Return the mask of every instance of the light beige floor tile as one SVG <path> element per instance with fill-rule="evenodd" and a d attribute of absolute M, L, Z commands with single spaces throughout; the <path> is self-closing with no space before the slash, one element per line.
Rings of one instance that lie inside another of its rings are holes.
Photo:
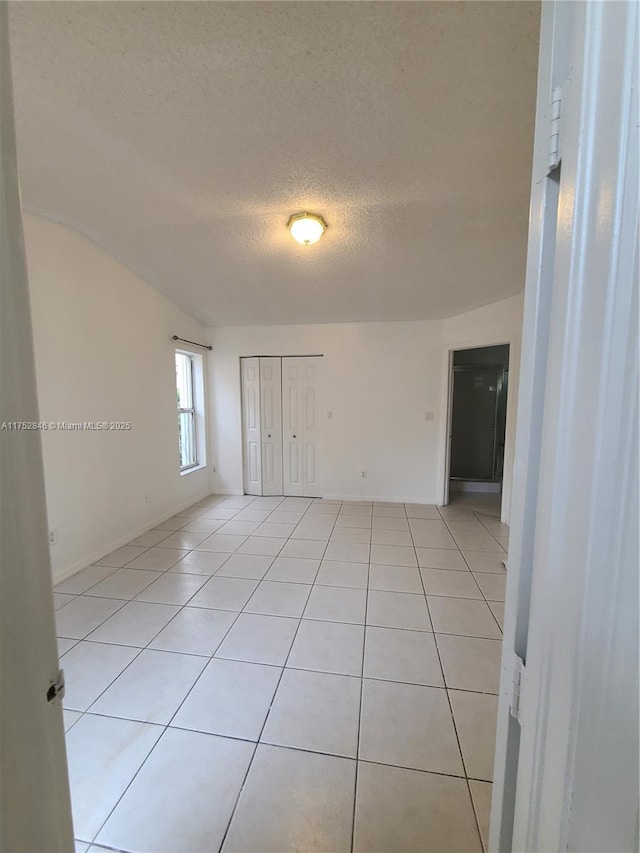
<path fill-rule="evenodd" d="M 482 853 L 466 781 L 436 774 L 359 762 L 355 824 L 354 853 L 446 853 Z"/>
<path fill-rule="evenodd" d="M 486 533 L 482 534 L 462 533 L 455 534 L 456 543 L 461 550 L 466 550 L 495 553 L 504 555 L 504 551 L 500 545 L 493 537 Z"/>
<path fill-rule="evenodd" d="M 278 507 L 279 510 L 286 511 L 297 511 L 301 509 L 304 511 L 310 507 L 315 499 L 311 498 L 292 496 L 293 497 L 286 497 Z"/>
<path fill-rule="evenodd" d="M 281 496 L 271 496 L 269 497 L 256 497 L 247 508 L 250 509 L 267 510 L 270 512 L 281 506 L 285 499 Z"/>
<path fill-rule="evenodd" d="M 416 554 L 413 547 L 388 545 L 371 545 L 371 563 L 400 566 L 417 566 Z"/>
<path fill-rule="evenodd" d="M 390 505 L 388 504 L 375 504 L 373 510 L 374 521 L 376 517 L 400 518 L 405 519 L 407 518 L 405 509 L 403 504 Z"/>
<path fill-rule="evenodd" d="M 472 572 L 504 573 L 506 570 L 503 564 L 503 560 L 506 559 L 506 554 L 496 554 L 485 552 L 467 550 L 463 550 L 462 553 L 468 565 Z"/>
<path fill-rule="evenodd" d="M 486 599 L 494 601 L 499 601 L 504 602 L 505 598 L 506 582 L 506 574 L 477 573 L 474 577 Z"/>
<path fill-rule="evenodd" d="M 290 539 L 284 546 L 280 552 L 280 556 L 311 559 L 322 559 L 324 553 L 327 546 L 326 541 L 314 540 Z"/>
<path fill-rule="evenodd" d="M 274 557 L 278 555 L 287 541 L 285 538 L 270 537 L 250 536 L 237 550 L 237 554 L 252 554 L 270 556 Z"/>
<path fill-rule="evenodd" d="M 431 625 L 424 595 L 373 590 L 369 590 L 366 621 L 368 625 L 372 625 L 380 627 L 399 628 L 414 630 L 431 631 Z"/>
<path fill-rule="evenodd" d="M 375 627 L 366 627 L 364 670 L 364 677 L 401 682 L 443 687 L 444 681 L 433 635 L 425 632 Z"/>
<path fill-rule="evenodd" d="M 459 570 L 468 571 L 468 567 L 460 552 L 456 550 L 436 548 L 423 548 L 417 547 L 416 551 L 420 567 L 453 570 Z"/>
<path fill-rule="evenodd" d="M 351 847 L 355 773 L 355 761 L 348 759 L 259 744 L 245 783 L 223 847 L 225 853 L 235 851 L 271 853 L 349 853 Z"/>
<path fill-rule="evenodd" d="M 332 533 L 330 541 L 335 543 L 346 542 L 362 544 L 370 544 L 372 533 L 370 528 L 344 527 L 335 527 Z"/>
<path fill-rule="evenodd" d="M 370 545 L 365 543 L 334 542 L 330 540 L 323 558 L 332 561 L 339 561 L 369 563 Z"/>
<path fill-rule="evenodd" d="M 276 523 L 268 521 L 263 523 L 254 531 L 256 536 L 265 537 L 270 537 L 285 538 L 290 536 L 293 532 L 296 525 L 292 524 Z"/>
<path fill-rule="evenodd" d="M 366 600 L 366 590 L 338 587 L 320 586 L 316 585 L 313 588 L 304 612 L 304 619 L 317 619 L 331 621 L 364 624 Z"/>
<path fill-rule="evenodd" d="M 201 518 L 215 520 L 224 522 L 235 518 L 241 509 L 240 507 L 232 508 L 220 505 L 212 508 L 204 512 Z"/>
<path fill-rule="evenodd" d="M 428 596 L 429 608 L 434 631 L 438 633 L 457 634 L 474 637 L 482 637 L 490 639 L 497 639 L 501 638 L 501 632 L 489 608 L 484 600 L 479 600 L 433 596 Z"/>
<path fill-rule="evenodd" d="M 350 757 L 356 757 L 360 706 L 360 679 L 347 676 L 290 669 L 286 669 L 280 681 L 260 742 Z"/>
<path fill-rule="evenodd" d="M 326 542 L 330 538 L 333 528 L 333 523 L 300 523 L 295 529 L 291 535 L 291 539 L 302 539 L 322 541 Z"/>
<path fill-rule="evenodd" d="M 132 599 L 154 581 L 162 576 L 161 572 L 125 568 L 115 571 L 104 580 L 91 588 L 88 595 L 107 598 Z"/>
<path fill-rule="evenodd" d="M 489 837 L 491 808 L 492 784 L 488 782 L 473 780 L 469 782 L 474 807 L 480 829 L 481 836 L 485 852 L 489 850 Z"/>
<path fill-rule="evenodd" d="M 86 714 L 72 727 L 66 739 L 75 836 L 90 842 L 120 798 L 162 733 L 162 727 L 143 723 Z"/>
<path fill-rule="evenodd" d="M 421 573 L 427 595 L 457 597 L 482 600 L 482 594 L 471 572 L 422 568 Z"/>
<path fill-rule="evenodd" d="M 497 693 L 499 688 L 501 649 L 501 641 L 460 636 L 440 634 L 435 636 L 441 657 L 446 683 L 449 688 L 493 693 Z"/>
<path fill-rule="evenodd" d="M 372 563 L 369 572 L 369 589 L 398 592 L 416 593 L 423 594 L 423 587 L 418 569 L 414 567 L 394 566 L 381 565 Z"/>
<path fill-rule="evenodd" d="M 202 733 L 168 729 L 98 835 L 97 842 L 119 849 L 168 853 L 193 853 L 203 851 L 217 851 L 222 841 L 253 752 L 253 744 Z"/>
<path fill-rule="evenodd" d="M 321 564 L 320 569 L 316 578 L 316 583 L 320 585 L 358 588 L 366 590 L 369 567 L 366 563 L 362 563 L 344 562 L 324 560 Z"/>
<path fill-rule="evenodd" d="M 281 557 L 277 557 L 274 561 L 264 578 L 265 581 L 280 581 L 294 583 L 313 584 L 319 569 L 320 561 L 303 558 Z"/>
<path fill-rule="evenodd" d="M 254 533 L 260 525 L 260 522 L 240 521 L 236 518 L 226 522 L 216 532 L 222 535 L 235 535 L 248 536 Z"/>
<path fill-rule="evenodd" d="M 383 530 L 409 533 L 409 525 L 406 516 L 398 518 L 394 517 L 378 516 L 374 515 L 373 522 L 373 531 L 383 531 Z"/>
<path fill-rule="evenodd" d="M 188 654 L 212 656 L 237 617 L 236 613 L 224 610 L 215 610 L 198 607 L 184 607 L 175 616 L 150 644 L 151 648 Z"/>
<path fill-rule="evenodd" d="M 245 612 L 279 616 L 301 617 L 311 590 L 311 585 L 296 583 L 262 581 L 252 595 L 244 609 Z"/>
<path fill-rule="evenodd" d="M 207 535 L 211 535 L 222 527 L 225 522 L 221 519 L 207 518 L 190 519 L 188 523 L 181 527 L 181 531 L 197 533 Z"/>
<path fill-rule="evenodd" d="M 124 601 L 102 598 L 95 598 L 87 596 L 78 596 L 75 600 L 69 603 L 56 613 L 57 635 L 73 639 L 82 639 L 117 611 L 124 605 Z"/>
<path fill-rule="evenodd" d="M 336 522 L 336 527 L 339 528 L 343 527 L 369 529 L 372 527 L 372 518 L 371 514 L 359 515 L 341 512 L 338 516 Z"/>
<path fill-rule="evenodd" d="M 301 520 L 304 515 L 304 510 L 288 511 L 275 509 L 269 516 L 268 520 L 273 523 L 284 523 L 297 525 Z"/>
<path fill-rule="evenodd" d="M 88 638 L 93 641 L 134 646 L 146 646 L 170 620 L 179 610 L 178 606 L 133 601 L 129 602 L 90 634 Z"/>
<path fill-rule="evenodd" d="M 107 567 L 91 565 L 86 568 L 58 584 L 54 588 L 54 592 L 76 595 L 86 592 L 112 574 L 118 570 L 114 567 Z"/>
<path fill-rule="evenodd" d="M 287 662 L 288 667 L 348 675 L 360 675 L 362 670 L 364 635 L 364 628 L 359 625 L 333 622 L 315 621 L 303 619 L 301 623 Z"/>
<path fill-rule="evenodd" d="M 253 509 L 251 504 L 248 508 L 240 511 L 235 517 L 235 521 L 246 521 L 262 523 L 268 518 L 271 513 L 268 509 Z"/>
<path fill-rule="evenodd" d="M 139 546 L 126 545 L 94 562 L 97 565 L 115 567 L 122 567 L 126 565 L 132 560 L 140 556 L 149 549 Z"/>
<path fill-rule="evenodd" d="M 71 639 L 67 638 L 57 637 L 57 643 L 59 658 L 63 655 L 77 644 L 78 640 Z"/>
<path fill-rule="evenodd" d="M 461 758 L 446 691 L 439 688 L 364 679 L 363 686 L 359 757 L 364 760 L 421 770 L 457 775 L 464 775 Z"/>
<path fill-rule="evenodd" d="M 265 721 L 282 672 L 280 667 L 271 666 L 214 658 L 208 665 L 178 711 L 171 724 L 175 726 L 225 736 L 257 741 Z"/>
<path fill-rule="evenodd" d="M 405 510 L 409 519 L 416 519 L 439 520 L 441 517 L 436 506 L 432 505 L 405 504 Z"/>
<path fill-rule="evenodd" d="M 345 515 L 349 514 L 363 516 L 372 516 L 372 502 L 350 502 L 344 501 L 340 509 L 340 514 Z"/>
<path fill-rule="evenodd" d="M 457 549 L 456 542 L 448 531 L 442 532 L 424 532 L 420 530 L 412 530 L 412 536 L 415 547 L 422 547 L 438 549 Z"/>
<path fill-rule="evenodd" d="M 498 699 L 496 695 L 450 690 L 449 693 L 457 731 L 467 774 L 470 777 L 490 782 L 493 777 Z"/>
<path fill-rule="evenodd" d="M 244 543 L 247 537 L 241 535 L 221 534 L 217 532 L 214 533 L 198 545 L 198 550 L 206 550 L 227 553 L 234 553 Z"/>
<path fill-rule="evenodd" d="M 72 727 L 82 716 L 82 712 L 78 711 L 63 709 L 63 719 L 64 729 L 65 733 L 69 731 Z"/>
<path fill-rule="evenodd" d="M 144 650 L 101 696 L 91 707 L 90 712 L 167 725 L 203 670 L 207 662 L 206 657 L 151 650 Z"/>
<path fill-rule="evenodd" d="M 190 574 L 212 575 L 216 573 L 229 558 L 231 555 L 227 553 L 223 553 L 203 551 L 191 551 L 168 571 L 172 572 L 184 572 Z"/>
<path fill-rule="evenodd" d="M 379 529 L 374 526 L 371 538 L 372 543 L 378 545 L 397 545 L 413 547 L 413 541 L 410 532 L 403 530 L 397 530 Z"/>
<path fill-rule="evenodd" d="M 194 575 L 177 573 L 166 573 L 162 575 L 150 585 L 145 588 L 135 599 L 139 601 L 170 604 L 186 604 L 207 581 L 207 576 L 201 575 Z"/>
<path fill-rule="evenodd" d="M 292 644 L 298 625 L 298 619 L 242 613 L 236 621 L 216 653 L 216 657 L 281 666 L 284 664 Z"/>
<path fill-rule="evenodd" d="M 85 711 L 99 696 L 121 673 L 139 653 L 139 649 L 84 641 L 79 643 L 65 654 L 63 664 L 65 675 L 65 694 L 63 702 L 65 708 L 81 711 Z"/>
<path fill-rule="evenodd" d="M 128 544 L 136 546 L 150 547 L 155 546 L 168 538 L 172 538 L 174 534 L 171 531 L 165 530 L 152 529 L 132 540 Z"/>
<path fill-rule="evenodd" d="M 169 548 L 181 550 L 190 550 L 196 547 L 207 538 L 208 532 L 191 532 L 181 530 L 171 534 L 161 541 L 153 544 L 160 548 Z"/>
<path fill-rule="evenodd" d="M 136 569 L 142 569 L 158 571 L 164 571 L 169 569 L 173 566 L 183 557 L 187 555 L 187 550 L 164 548 L 150 548 L 144 553 L 127 564 L 127 568 Z"/>
<path fill-rule="evenodd" d="M 501 629 L 504 630 L 504 618 L 505 602 L 488 601 L 489 606 L 493 613 Z"/>
<path fill-rule="evenodd" d="M 76 598 L 76 596 L 71 594 L 62 593 L 54 592 L 53 596 L 54 608 L 56 611 L 68 604 Z"/>
<path fill-rule="evenodd" d="M 242 578 L 230 578 L 215 576 L 210 579 L 190 601 L 190 606 L 235 611 L 241 611 L 257 587 L 258 581 Z"/>
<path fill-rule="evenodd" d="M 226 577 L 245 578 L 257 580 L 261 580 L 267 572 L 273 561 L 273 557 L 263 555 L 233 554 L 224 564 L 217 573 L 217 577 Z"/>

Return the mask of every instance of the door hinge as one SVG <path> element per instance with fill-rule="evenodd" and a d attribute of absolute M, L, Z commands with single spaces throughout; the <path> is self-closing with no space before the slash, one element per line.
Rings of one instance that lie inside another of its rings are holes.
<path fill-rule="evenodd" d="M 550 127 L 549 148 L 548 171 L 549 173 L 558 167 L 561 161 L 560 146 L 560 124 L 562 104 L 562 87 L 556 87 L 553 91 L 551 105 L 551 118 Z"/>
<path fill-rule="evenodd" d="M 510 710 L 510 715 L 522 724 L 521 709 L 522 711 L 522 696 L 525 674 L 525 666 L 523 660 L 517 655 L 513 654 L 512 676 Z"/>
<path fill-rule="evenodd" d="M 50 685 L 47 691 L 47 701 L 50 702 L 57 698 L 63 699 L 65 691 L 64 671 L 60 669 L 57 674 L 56 679 L 51 681 Z"/>

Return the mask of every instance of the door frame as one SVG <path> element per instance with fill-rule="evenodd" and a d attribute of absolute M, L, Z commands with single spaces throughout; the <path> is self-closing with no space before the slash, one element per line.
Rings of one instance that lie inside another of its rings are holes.
<path fill-rule="evenodd" d="M 509 335 L 486 336 L 481 338 L 469 339 L 448 345 L 444 350 L 442 380 L 442 399 L 447 402 L 443 408 L 440 427 L 440 448 L 438 468 L 439 474 L 439 505 L 446 506 L 449 502 L 449 491 L 451 448 L 451 436 L 453 405 L 453 362 L 455 353 L 462 350 L 504 345 L 509 345 L 509 384 L 507 399 L 503 477 L 501 503 L 501 521 L 509 525 L 511 505 L 511 491 L 513 475 L 513 457 L 515 437 L 517 402 L 519 386 L 520 334 L 514 332 Z"/>

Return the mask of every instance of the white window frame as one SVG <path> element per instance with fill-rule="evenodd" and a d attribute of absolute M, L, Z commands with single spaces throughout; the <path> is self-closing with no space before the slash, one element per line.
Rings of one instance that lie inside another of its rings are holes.
<path fill-rule="evenodd" d="M 192 418 L 193 430 L 193 442 L 195 450 L 195 461 L 187 465 L 181 465 L 180 446 L 180 426 L 178 422 L 178 437 L 179 469 L 180 475 L 188 474 L 196 470 L 202 469 L 206 464 L 206 455 L 205 436 L 206 432 L 204 420 L 204 366 L 202 354 L 176 347 L 174 355 L 174 369 L 176 355 L 186 356 L 190 361 L 191 367 L 191 399 L 192 405 L 188 407 L 177 407 L 178 416 L 183 413 L 190 414 Z"/>

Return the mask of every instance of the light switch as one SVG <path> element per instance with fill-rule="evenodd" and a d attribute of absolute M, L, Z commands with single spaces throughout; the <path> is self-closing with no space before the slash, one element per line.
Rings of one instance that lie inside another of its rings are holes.
<path fill-rule="evenodd" d="M 327 419 L 332 419 L 333 415 L 332 411 L 327 411 Z"/>

